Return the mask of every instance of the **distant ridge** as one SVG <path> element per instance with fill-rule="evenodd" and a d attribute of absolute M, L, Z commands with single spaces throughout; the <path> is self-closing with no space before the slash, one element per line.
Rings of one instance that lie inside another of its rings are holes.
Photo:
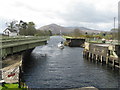
<path fill-rule="evenodd" d="M 51 25 L 46 25 L 39 28 L 38 30 L 51 30 L 53 34 L 57 34 L 61 32 L 60 31 L 63 33 L 68 33 L 72 31 L 68 31 L 70 30 L 66 28 L 58 25 L 56 24 L 49 24 Z"/>
<path fill-rule="evenodd" d="M 86 33 L 86 32 L 90 34 L 93 33 L 99 33 L 104 31 L 100 30 L 102 31 L 98 30 L 95 30 L 84 27 L 65 27 L 55 24 L 48 24 L 50 25 L 46 25 L 39 28 L 38 30 L 51 30 L 53 34 L 59 34 L 61 30 L 62 33 L 69 33 L 74 31 L 74 29 L 78 29 L 84 33 Z"/>
<path fill-rule="evenodd" d="M 65 27 L 71 29 L 77 29 L 75 28 L 82 30 L 93 30 L 88 28 L 82 27 Z"/>

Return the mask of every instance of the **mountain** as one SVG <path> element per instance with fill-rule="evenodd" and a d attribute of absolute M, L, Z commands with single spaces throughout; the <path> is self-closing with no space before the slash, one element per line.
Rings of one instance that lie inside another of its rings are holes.
<path fill-rule="evenodd" d="M 84 27 L 65 27 L 71 29 L 72 29 L 72 31 L 75 29 L 79 29 L 80 30 L 84 33 L 86 33 L 86 32 L 90 34 L 95 33 L 99 33 L 104 31 L 100 30 L 95 30 Z"/>
<path fill-rule="evenodd" d="M 82 33 L 85 33 L 86 32 L 90 34 L 93 33 L 100 33 L 102 31 L 98 30 L 95 30 L 84 27 L 63 27 L 59 25 L 55 24 L 48 24 L 50 25 L 46 25 L 39 28 L 38 30 L 51 30 L 53 34 L 59 34 L 61 30 L 61 33 L 69 33 L 74 31 L 74 29 L 80 29 L 78 30 L 82 31 Z"/>
<path fill-rule="evenodd" d="M 82 27 L 67 27 L 65 28 L 73 29 L 73 30 L 77 28 L 77 29 L 84 30 L 93 30 L 88 28 Z"/>
<path fill-rule="evenodd" d="M 68 33 L 72 31 L 70 31 L 66 28 L 58 25 L 56 24 L 49 24 L 51 25 L 46 25 L 39 28 L 38 30 L 51 30 L 53 34 L 59 34 L 61 30 L 62 33 Z"/>

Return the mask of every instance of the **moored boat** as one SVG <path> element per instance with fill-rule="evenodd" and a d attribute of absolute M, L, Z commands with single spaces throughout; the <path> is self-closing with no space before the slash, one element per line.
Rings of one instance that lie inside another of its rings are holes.
<path fill-rule="evenodd" d="M 63 49 L 64 49 L 64 45 L 62 41 L 59 43 L 58 44 L 58 48 Z"/>

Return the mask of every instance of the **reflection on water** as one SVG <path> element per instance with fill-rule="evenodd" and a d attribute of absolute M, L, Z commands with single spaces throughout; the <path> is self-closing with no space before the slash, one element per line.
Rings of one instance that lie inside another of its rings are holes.
<path fill-rule="evenodd" d="M 79 47 L 74 48 L 66 47 L 62 50 L 58 48 L 57 49 L 57 45 L 62 39 L 62 38 L 58 36 L 52 36 L 50 40 L 46 46 L 40 46 L 35 48 L 32 53 L 32 60 L 28 64 L 25 71 L 24 76 L 26 83 L 30 88 L 77 88 L 87 86 L 94 86 L 98 88 L 117 88 L 118 86 L 118 77 L 119 79 L 118 71 L 111 70 L 111 69 L 106 67 L 105 65 L 101 65 L 100 63 L 92 63 L 87 60 L 84 60 L 82 54 L 83 48 L 79 48 Z"/>

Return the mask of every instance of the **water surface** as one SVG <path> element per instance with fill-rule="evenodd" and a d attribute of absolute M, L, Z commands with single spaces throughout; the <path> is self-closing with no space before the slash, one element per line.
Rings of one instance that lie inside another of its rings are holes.
<path fill-rule="evenodd" d="M 83 55 L 82 54 L 83 48 L 75 47 L 74 48 L 66 47 L 62 50 L 60 50 L 57 46 L 58 43 L 64 39 L 59 36 L 52 36 L 48 42 L 48 44 L 44 46 L 40 46 L 35 48 L 32 53 L 32 59 L 28 64 L 28 65 L 25 70 L 24 77 L 26 84 L 31 88 L 78 88 L 88 86 L 93 86 L 99 88 L 117 88 L 119 83 L 118 84 L 118 80 L 119 76 L 118 71 L 112 70 L 104 65 L 99 64 L 101 63 L 96 64 L 98 63 L 89 62 L 88 60 L 83 59 Z"/>

